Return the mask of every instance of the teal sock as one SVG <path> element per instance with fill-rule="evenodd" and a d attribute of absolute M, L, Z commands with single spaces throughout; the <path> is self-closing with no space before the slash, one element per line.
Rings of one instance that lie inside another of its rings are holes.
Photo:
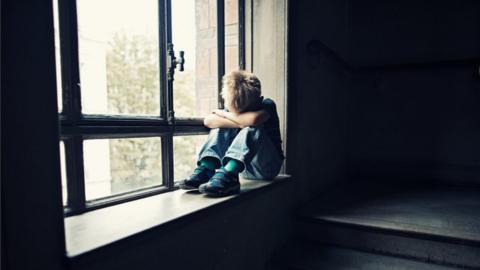
<path fill-rule="evenodd" d="M 238 160 L 230 159 L 224 167 L 224 169 L 230 173 L 236 174 L 240 173 L 243 169 L 244 165 L 239 161 Z"/>
<path fill-rule="evenodd" d="M 220 163 L 217 159 L 208 157 L 201 159 L 200 161 L 200 165 L 205 167 L 209 169 L 210 170 L 214 170 L 220 167 Z"/>

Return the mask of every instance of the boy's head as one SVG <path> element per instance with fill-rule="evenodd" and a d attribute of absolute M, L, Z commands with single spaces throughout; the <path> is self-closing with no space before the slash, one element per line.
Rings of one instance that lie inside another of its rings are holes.
<path fill-rule="evenodd" d="M 222 96 L 225 102 L 225 105 L 230 111 L 239 113 L 247 111 L 258 106 L 261 101 L 261 84 L 258 78 L 254 74 L 241 70 L 229 72 L 223 76 Z"/>

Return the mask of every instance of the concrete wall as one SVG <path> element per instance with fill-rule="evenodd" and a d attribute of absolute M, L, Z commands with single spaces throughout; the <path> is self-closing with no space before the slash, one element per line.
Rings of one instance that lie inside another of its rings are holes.
<path fill-rule="evenodd" d="M 436 62 L 450 60 L 471 59 L 480 55 L 480 4 L 476 0 L 418 1 L 383 1 L 375 0 L 357 1 L 349 0 L 348 5 L 348 53 L 346 57 L 353 66 L 369 66 L 390 64 Z"/>
<path fill-rule="evenodd" d="M 480 78 L 477 70 L 480 57 L 480 3 L 476 1 L 443 1 L 434 3 L 429 1 L 335 1 L 331 0 L 311 1 L 299 1 L 291 2 L 291 45 L 289 51 L 291 83 L 289 89 L 290 141 L 294 138 L 296 145 L 289 145 L 290 152 L 294 151 L 292 169 L 293 173 L 311 186 L 338 182 L 344 172 L 343 179 L 359 179 L 387 181 L 424 180 L 437 182 L 442 181 L 458 184 L 479 182 L 480 147 L 478 118 L 480 110 Z M 309 193 L 318 193 L 322 185 L 313 189 Z"/>
<path fill-rule="evenodd" d="M 349 169 L 350 177 L 354 178 L 404 181 L 411 180 L 445 181 L 455 183 L 478 182 L 480 170 L 480 128 L 479 124 L 480 108 L 480 82 L 475 65 L 460 65 L 410 69 L 377 71 L 356 74 L 348 91 L 348 116 L 349 130 L 348 137 Z"/>
<path fill-rule="evenodd" d="M 345 50 L 347 42 L 346 29 L 346 1 L 339 1 L 322 0 L 318 1 L 290 1 L 289 28 L 289 51 L 288 120 L 288 172 L 296 177 L 299 188 L 299 195 L 303 201 L 310 199 L 327 187 L 344 179 L 346 174 L 346 93 L 349 80 L 349 74 L 342 61 L 336 54 Z"/>
<path fill-rule="evenodd" d="M 283 140 L 283 149 L 286 150 L 287 104 L 287 87 L 286 89 L 287 78 L 286 74 L 287 70 L 286 46 L 287 46 L 287 0 L 255 0 L 251 7 L 253 19 L 253 21 L 247 22 L 247 28 L 252 30 L 250 38 L 247 38 L 253 46 L 246 46 L 249 51 L 247 59 L 247 68 L 257 75 L 260 79 L 262 84 L 262 95 L 275 101 L 280 122 L 281 136 Z M 250 6 L 253 3 L 248 0 L 246 5 Z M 247 16 L 251 21 L 252 17 Z"/>
<path fill-rule="evenodd" d="M 31 2 L 9 0 L 1 2 L 1 163 L 1 269 L 46 269 L 57 270 L 62 269 L 62 257 L 64 250 L 63 213 L 61 189 L 58 131 L 58 123 L 55 70 L 55 51 L 52 6 L 52 1 L 46 0 Z"/>
<path fill-rule="evenodd" d="M 407 181 L 411 180 L 446 181 L 452 183 L 478 182 L 480 169 L 480 128 L 479 124 L 480 108 L 480 78 L 477 71 L 480 54 L 480 3 L 476 1 L 443 1 L 433 4 L 428 1 L 404 1 L 386 2 L 370 0 L 361 2 L 351 1 L 349 9 L 349 50 L 346 58 L 353 67 L 374 67 L 373 71 L 355 71 L 348 90 L 348 155 L 349 173 L 352 178 Z M 420 65 L 404 65 L 408 63 Z"/>
<path fill-rule="evenodd" d="M 69 269 L 90 270 L 121 269 L 217 269 L 242 270 L 246 269 L 257 270 L 268 269 L 271 265 L 271 257 L 278 249 L 289 241 L 292 234 L 291 229 L 293 197 L 290 196 L 293 182 L 289 181 L 264 192 L 251 191 L 253 194 L 246 194 L 239 200 L 214 209 L 205 213 L 196 213 L 195 218 L 188 218 L 158 230 L 154 229 L 118 243 L 112 247 L 75 259 L 70 265 Z"/>

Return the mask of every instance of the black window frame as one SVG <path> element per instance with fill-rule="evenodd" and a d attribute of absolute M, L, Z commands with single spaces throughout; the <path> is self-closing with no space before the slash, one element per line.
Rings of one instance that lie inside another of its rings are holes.
<path fill-rule="evenodd" d="M 203 118 L 175 118 L 174 113 L 173 94 L 173 79 L 168 75 L 169 69 L 168 48 L 172 41 L 171 24 L 171 2 L 176 0 L 158 0 L 158 15 L 160 91 L 160 114 L 156 116 L 83 115 L 81 111 L 81 91 L 79 61 L 76 0 L 53 0 L 58 2 L 58 12 L 60 43 L 60 55 L 62 84 L 61 88 L 57 86 L 58 91 L 62 91 L 62 110 L 59 114 L 60 130 L 60 140 L 64 142 L 66 171 L 67 193 L 67 202 L 64 213 L 68 216 L 79 214 L 88 211 L 129 201 L 170 191 L 177 190 L 174 180 L 173 147 L 173 136 L 208 134 L 208 129 L 203 124 Z M 142 137 L 160 137 L 162 150 L 162 185 L 141 189 L 88 201 L 85 197 L 85 185 L 83 151 L 83 141 L 89 139 L 139 138 Z M 225 0 L 217 0 L 217 14 L 218 100 L 219 108 L 223 108 L 223 104 L 220 94 L 221 80 L 225 72 Z M 238 7 L 239 69 L 245 69 L 245 0 L 238 0 Z"/>

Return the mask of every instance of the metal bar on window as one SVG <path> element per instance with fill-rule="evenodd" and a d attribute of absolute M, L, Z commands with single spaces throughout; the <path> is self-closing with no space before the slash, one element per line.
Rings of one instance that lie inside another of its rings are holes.
<path fill-rule="evenodd" d="M 129 118 L 109 116 L 105 115 L 99 116 L 90 116 L 82 118 L 76 125 L 71 125 L 68 120 L 61 117 L 60 121 L 63 127 L 84 126 L 114 126 L 131 127 L 154 126 L 158 128 L 166 127 L 171 126 L 163 120 L 159 120 L 158 118 L 150 118 L 146 117 L 144 118 L 140 117 L 136 118 L 131 117 Z M 175 121 L 177 125 L 203 126 L 203 118 L 182 118 Z"/>
<path fill-rule="evenodd" d="M 238 0 L 238 4 L 239 12 L 238 11 L 239 18 L 238 31 L 238 35 L 239 41 L 238 39 L 239 45 L 239 65 L 240 69 L 245 70 L 246 66 L 245 61 L 245 13 L 245 0 Z"/>
<path fill-rule="evenodd" d="M 208 128 L 197 125 L 194 126 L 190 125 L 177 125 L 175 126 L 165 126 L 161 127 L 153 126 L 78 126 L 62 127 L 63 131 L 61 137 L 67 139 L 72 136 L 80 135 L 84 137 L 84 139 L 99 138 L 116 138 L 137 137 L 156 136 L 160 135 L 165 136 L 178 133 L 176 131 L 183 133 L 189 132 L 194 133 L 208 133 Z"/>
<path fill-rule="evenodd" d="M 165 0 L 158 0 L 158 9 L 159 23 L 158 27 L 159 35 L 159 69 L 160 89 L 159 87 L 160 95 L 160 104 L 161 108 L 160 113 L 160 117 L 163 119 L 167 119 L 168 117 L 167 91 L 167 75 L 166 59 L 167 55 L 166 51 L 167 37 L 166 24 L 167 26 L 167 9 Z"/>
<path fill-rule="evenodd" d="M 79 66 L 78 43 L 78 35 L 77 16 L 76 1 L 58 1 L 59 27 L 61 59 L 61 66 L 63 101 L 64 114 L 68 120 L 74 123 L 80 119 L 81 115 L 81 102 Z"/>
<path fill-rule="evenodd" d="M 84 212 L 98 209 L 114 205 L 131 201 L 171 191 L 171 189 L 168 189 L 164 186 L 158 186 L 156 187 L 149 187 L 144 189 L 132 191 L 122 194 L 115 195 L 94 200 L 86 202 L 86 206 Z M 74 215 L 79 213 L 69 209 L 64 212 L 66 217 Z"/>
<path fill-rule="evenodd" d="M 169 55 L 171 48 L 173 51 L 172 36 L 172 13 L 171 0 L 165 0 L 166 2 L 165 9 L 166 7 L 166 42 L 167 50 L 165 53 L 166 58 L 167 65 L 166 63 L 167 83 L 166 95 L 167 111 L 167 117 L 169 124 L 174 124 L 175 117 L 174 113 L 173 94 L 173 79 L 174 81 L 173 73 L 174 71 L 169 69 L 174 68 L 170 58 L 173 56 Z M 169 73 L 172 72 L 172 74 Z"/>
<path fill-rule="evenodd" d="M 221 96 L 222 79 L 225 73 L 225 20 L 224 16 L 225 10 L 224 11 L 225 1 L 223 0 L 217 0 L 217 40 L 218 62 L 218 102 L 218 108 L 224 108 L 223 100 Z"/>
<path fill-rule="evenodd" d="M 60 119 L 62 126 L 113 126 L 154 126 L 166 126 L 167 124 L 165 121 L 156 117 L 121 117 L 105 115 L 90 115 L 82 117 L 75 125 L 70 124 L 69 119 Z"/>
<path fill-rule="evenodd" d="M 61 65 L 63 108 L 63 113 L 62 118 L 67 119 L 63 121 L 74 125 L 81 117 L 81 102 L 79 64 L 78 45 L 78 34 L 76 1 L 58 1 L 59 30 L 60 38 Z M 67 206 L 73 213 L 85 211 L 85 194 L 82 138 L 77 136 L 64 139 L 65 150 L 67 181 Z"/>
<path fill-rule="evenodd" d="M 162 146 L 162 168 L 163 184 L 169 189 L 173 188 L 174 181 L 173 176 L 173 142 L 172 133 L 164 135 L 161 140 Z M 172 9 L 171 0 L 165 0 L 165 15 L 166 21 L 165 25 L 166 37 L 166 46 L 165 57 L 173 57 L 169 54 L 169 49 L 173 49 L 172 38 Z M 167 107 L 167 114 L 168 124 L 173 125 L 175 124 L 175 120 L 173 98 L 173 82 L 174 78 L 172 73 L 171 75 L 167 75 L 166 101 Z M 173 68 L 172 66 L 171 59 L 166 59 L 167 64 L 165 72 L 167 73 L 174 72 L 167 69 Z M 172 48 L 168 47 L 172 45 Z"/>
<path fill-rule="evenodd" d="M 174 163 L 173 156 L 173 139 L 172 134 L 169 134 L 165 136 L 162 136 L 161 143 L 162 141 L 162 168 L 163 183 L 167 188 L 172 189 L 174 186 L 174 166 L 173 161 Z"/>
<path fill-rule="evenodd" d="M 73 213 L 80 213 L 84 211 L 85 207 L 85 188 L 84 175 L 83 152 L 83 141 L 81 136 L 74 136 L 64 140 L 65 147 L 65 151 L 67 180 L 67 195 L 68 193 L 67 205 Z"/>
<path fill-rule="evenodd" d="M 254 60 L 253 56 L 254 54 L 253 46 L 254 40 L 254 19 L 253 21 L 254 13 L 254 4 L 253 0 L 245 0 L 245 11 L 246 9 L 245 18 L 245 27 L 244 31 L 245 41 L 245 67 L 251 72 L 253 72 L 253 68 Z"/>

